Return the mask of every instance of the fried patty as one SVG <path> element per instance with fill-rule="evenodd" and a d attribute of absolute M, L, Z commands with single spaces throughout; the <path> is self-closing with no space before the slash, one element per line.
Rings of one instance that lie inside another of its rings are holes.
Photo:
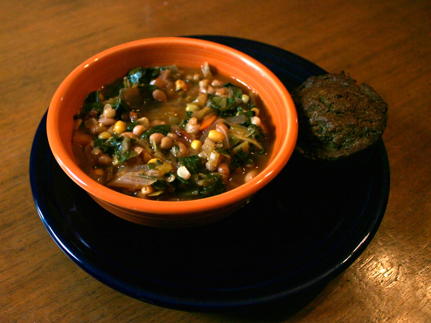
<path fill-rule="evenodd" d="M 366 84 L 357 84 L 354 79 L 343 72 L 339 74 L 330 74 L 319 76 L 312 76 L 299 87 L 293 91 L 292 96 L 297 109 L 299 122 L 299 135 L 296 150 L 307 158 L 321 160 L 336 160 L 343 157 L 347 157 L 355 153 L 363 150 L 377 142 L 385 130 L 387 119 L 387 104 L 373 88 Z"/>

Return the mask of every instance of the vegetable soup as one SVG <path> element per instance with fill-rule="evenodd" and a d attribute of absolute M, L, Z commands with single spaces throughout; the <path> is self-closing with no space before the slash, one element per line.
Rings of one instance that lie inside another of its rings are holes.
<path fill-rule="evenodd" d="M 223 193 L 251 180 L 265 167 L 272 149 L 271 128 L 265 108 L 254 92 L 233 78 L 219 74 L 205 62 L 199 69 L 172 66 L 158 67 L 140 67 L 132 69 L 127 75 L 89 94 L 75 118 L 73 141 L 74 155 L 81 169 L 98 182 L 125 194 L 147 199 L 175 201 L 203 198 Z"/>

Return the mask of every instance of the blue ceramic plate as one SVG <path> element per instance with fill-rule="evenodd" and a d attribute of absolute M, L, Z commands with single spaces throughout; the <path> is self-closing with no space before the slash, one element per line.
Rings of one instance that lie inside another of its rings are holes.
<path fill-rule="evenodd" d="M 290 162 L 274 181 L 258 193 L 246 207 L 229 217 L 213 224 L 191 229 L 167 230 L 144 227 L 127 222 L 109 213 L 100 207 L 80 188 L 65 175 L 51 154 L 46 135 L 46 118 L 45 114 L 35 136 L 30 159 L 30 182 L 37 210 L 50 235 L 67 256 L 93 277 L 116 290 L 140 300 L 171 308 L 190 310 L 215 310 L 244 308 L 298 297 L 324 285 L 349 266 L 364 250 L 376 232 L 384 214 L 389 194 L 389 165 L 383 141 L 379 143 L 372 157 L 371 165 L 365 174 L 337 177 L 325 182 L 305 178 L 307 171 L 300 163 Z M 321 68 L 291 53 L 262 43 L 236 38 L 213 36 L 197 36 L 236 48 L 256 58 L 272 70 L 291 91 L 310 76 L 325 73 Z"/>

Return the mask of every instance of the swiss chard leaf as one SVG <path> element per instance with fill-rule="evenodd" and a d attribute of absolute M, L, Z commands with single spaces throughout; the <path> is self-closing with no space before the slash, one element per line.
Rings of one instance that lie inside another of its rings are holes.
<path fill-rule="evenodd" d="M 90 93 L 84 101 L 83 110 L 85 114 L 87 114 L 94 110 L 96 110 L 100 114 L 103 110 L 103 104 L 99 102 L 99 91 L 97 90 L 95 91 Z"/>
<path fill-rule="evenodd" d="M 162 190 L 168 188 L 169 185 L 167 181 L 163 179 L 159 179 L 151 185 L 153 186 L 153 187 L 158 190 Z"/>
<path fill-rule="evenodd" d="M 200 187 L 199 195 L 203 198 L 212 196 L 220 194 L 225 192 L 226 190 L 225 186 L 223 182 L 223 178 L 221 174 L 215 173 L 209 173 L 204 175 L 205 177 L 204 181 L 207 181 L 207 185 Z"/>
<path fill-rule="evenodd" d="M 120 115 L 125 112 L 128 113 L 132 110 L 131 109 L 127 103 L 119 97 L 118 97 L 116 101 L 112 106 L 117 112 L 117 115 Z"/>
<path fill-rule="evenodd" d="M 242 89 L 234 85 L 229 82 L 225 84 L 224 83 L 223 87 L 227 87 L 231 89 L 233 94 L 233 97 L 236 98 L 241 98 L 243 94 Z"/>
<path fill-rule="evenodd" d="M 235 115 L 237 111 L 236 107 L 237 107 L 238 103 L 236 99 L 234 98 L 223 97 L 213 96 L 209 96 L 210 103 L 210 107 L 215 110 L 217 110 L 219 115 L 223 117 L 227 117 Z"/>
<path fill-rule="evenodd" d="M 129 71 L 127 78 L 129 81 L 131 85 L 133 85 L 148 84 L 152 79 L 156 78 L 159 74 L 160 73 L 158 68 L 150 68 L 138 67 Z"/>
<path fill-rule="evenodd" d="M 130 149 L 124 150 L 123 143 L 125 138 L 120 136 L 115 135 L 108 139 L 101 139 L 96 137 L 94 140 L 94 147 L 101 149 L 104 153 L 109 155 L 112 157 L 116 156 L 121 164 L 122 164 L 127 160 L 136 156 L 136 152 Z"/>
<path fill-rule="evenodd" d="M 249 164 L 253 164 L 253 160 L 250 153 L 247 153 L 241 150 L 242 151 L 240 151 L 234 155 L 233 155 L 231 163 L 229 164 L 229 168 L 231 172 L 235 171 L 238 167 L 243 167 Z"/>
<path fill-rule="evenodd" d="M 99 113 L 102 113 L 103 111 L 104 106 L 102 103 L 96 102 L 92 102 L 94 103 L 85 103 L 83 107 L 84 113 L 87 114 L 94 110 L 95 110 Z"/>
<path fill-rule="evenodd" d="M 203 167 L 202 164 L 202 158 L 196 155 L 195 156 L 183 157 L 178 158 L 178 160 L 179 164 L 186 167 L 192 175 L 202 172 Z"/>
<path fill-rule="evenodd" d="M 144 106 L 145 105 L 148 104 L 157 103 L 157 101 L 153 98 L 153 94 L 152 94 L 154 90 L 158 89 L 158 87 L 154 85 L 146 84 L 145 84 L 138 86 L 140 95 L 142 97 Z"/>
<path fill-rule="evenodd" d="M 143 134 L 140 136 L 144 138 L 148 138 L 154 133 L 161 133 L 166 136 L 170 131 L 170 126 L 168 125 L 156 125 L 143 133 Z"/>

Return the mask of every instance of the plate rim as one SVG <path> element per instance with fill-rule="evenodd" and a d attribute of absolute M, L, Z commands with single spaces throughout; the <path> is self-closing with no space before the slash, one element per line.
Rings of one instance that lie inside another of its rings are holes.
<path fill-rule="evenodd" d="M 248 307 L 252 305 L 258 305 L 265 304 L 299 294 L 310 290 L 318 285 L 328 282 L 347 268 L 359 257 L 369 244 L 377 231 L 384 216 L 389 197 L 390 183 L 390 173 L 388 157 L 383 141 L 378 148 L 381 155 L 381 163 L 387 166 L 383 171 L 382 186 L 386 187 L 377 206 L 377 210 L 371 222 L 366 228 L 369 228 L 368 233 L 359 245 L 342 261 L 328 271 L 320 275 L 315 279 L 298 287 L 294 290 L 290 290 L 274 293 L 271 297 L 265 296 L 239 300 L 235 302 L 226 301 L 204 302 L 197 300 L 184 299 L 186 300 L 177 299 L 162 294 L 156 295 L 150 292 L 151 295 L 144 295 L 133 286 L 128 284 L 109 275 L 96 265 L 89 261 L 85 262 L 77 255 L 78 251 L 73 252 L 73 248 L 67 240 L 61 239 L 56 231 L 51 219 L 47 218 L 46 213 L 45 206 L 40 204 L 40 198 L 36 183 L 37 177 L 34 167 L 37 144 L 45 129 L 43 126 L 46 120 L 46 112 L 37 129 L 33 142 L 30 157 L 30 183 L 34 201 L 38 213 L 44 225 L 51 237 L 64 253 L 81 268 L 90 275 L 111 288 L 129 296 L 150 303 L 157 305 L 175 309 L 190 310 L 218 310 L 232 308 L 239 308 Z M 301 62 L 305 62 L 321 70 L 323 70 L 313 63 L 306 60 L 297 55 L 277 47 L 267 44 L 242 38 L 212 35 L 208 36 L 186 36 L 189 37 L 199 37 L 215 41 L 215 39 L 222 40 L 239 41 L 260 46 L 266 48 L 271 48 L 276 51 L 284 53 L 297 59 Z"/>

